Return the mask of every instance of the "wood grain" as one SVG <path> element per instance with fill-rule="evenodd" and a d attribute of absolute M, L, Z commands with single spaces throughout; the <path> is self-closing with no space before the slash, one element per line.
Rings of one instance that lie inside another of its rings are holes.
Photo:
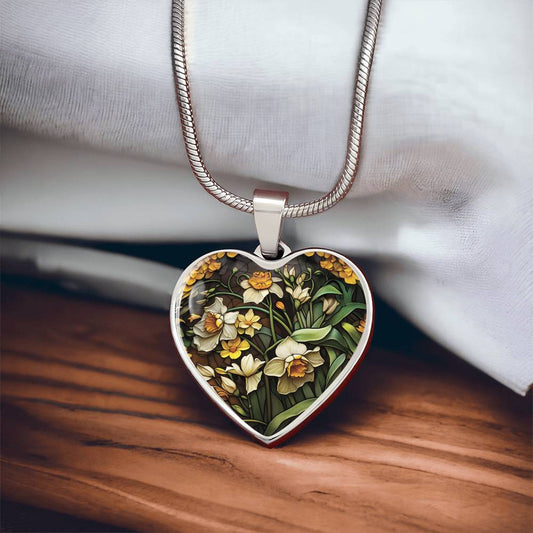
<path fill-rule="evenodd" d="M 335 403 L 291 441 L 272 451 L 253 443 L 209 403 L 179 364 L 169 332 L 166 315 L 9 285 L 3 290 L 2 425 L 2 491 L 9 499 L 131 529 L 146 531 L 526 531 L 531 528 L 530 404 L 420 337 L 401 354 L 373 346 L 360 370 Z"/>

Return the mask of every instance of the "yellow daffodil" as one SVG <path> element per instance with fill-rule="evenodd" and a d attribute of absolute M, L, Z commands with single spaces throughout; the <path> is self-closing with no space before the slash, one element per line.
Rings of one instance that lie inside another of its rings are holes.
<path fill-rule="evenodd" d="M 239 334 L 245 334 L 249 336 L 249 337 L 253 337 L 257 331 L 259 331 L 262 327 L 259 316 L 254 314 L 253 310 L 249 309 L 245 314 L 237 314 L 236 324 L 237 330 Z"/>
<path fill-rule="evenodd" d="M 235 339 L 226 341 L 222 340 L 222 345 L 223 349 L 220 353 L 221 357 L 225 358 L 229 357 L 232 359 L 238 359 L 242 354 L 242 352 L 249 349 L 250 345 L 247 340 L 236 337 Z"/>
<path fill-rule="evenodd" d="M 216 271 L 220 270 L 222 263 L 218 260 L 225 256 L 225 252 L 219 252 L 211 255 L 205 259 L 193 270 L 191 272 L 184 288 L 184 295 L 187 296 L 191 291 L 193 286 L 198 280 L 209 279 L 213 276 Z"/>
<path fill-rule="evenodd" d="M 191 314 L 188 320 L 189 320 L 190 324 L 191 323 L 201 318 L 201 316 L 196 314 Z"/>
<path fill-rule="evenodd" d="M 358 278 L 351 268 L 341 259 L 331 254 L 323 252 L 317 252 L 317 255 L 322 258 L 320 261 L 320 266 L 325 269 L 333 273 L 333 275 L 342 279 L 348 284 L 356 284 Z"/>
<path fill-rule="evenodd" d="M 305 344 L 299 343 L 289 336 L 279 343 L 276 349 L 276 356 L 267 363 L 264 369 L 264 373 L 269 376 L 278 377 L 277 389 L 278 393 L 286 395 L 294 392 L 306 383 L 314 381 L 314 369 L 325 362 L 319 353 L 320 347 L 316 347 L 309 351 Z"/>
<path fill-rule="evenodd" d="M 275 282 L 280 282 L 283 280 L 278 277 L 272 277 L 271 272 L 256 271 L 248 278 L 243 280 L 240 284 L 245 290 L 243 294 L 243 300 L 245 304 L 250 302 L 260 304 L 266 296 L 270 293 L 274 294 L 280 298 L 283 298 L 283 289 Z"/>
<path fill-rule="evenodd" d="M 366 321 L 365 319 L 361 319 L 358 326 L 355 328 L 361 333 L 363 333 L 364 329 L 366 326 Z"/>
<path fill-rule="evenodd" d="M 275 307 L 281 310 L 285 310 L 285 304 L 280 300 L 276 302 Z"/>

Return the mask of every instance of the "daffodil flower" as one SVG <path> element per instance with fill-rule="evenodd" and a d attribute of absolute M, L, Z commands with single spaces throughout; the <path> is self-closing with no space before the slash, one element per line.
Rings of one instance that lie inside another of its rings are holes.
<path fill-rule="evenodd" d="M 218 344 L 220 340 L 234 340 L 237 336 L 237 330 L 235 323 L 238 313 L 237 311 L 231 312 L 227 312 L 227 308 L 223 303 L 222 298 L 216 297 L 214 303 L 204 309 L 204 313 L 201 319 L 193 328 L 194 336 L 193 341 L 199 351 L 208 352 L 213 351 Z"/>
<path fill-rule="evenodd" d="M 302 285 L 297 285 L 294 289 L 289 287 L 285 290 L 291 295 L 298 307 L 302 304 L 312 299 L 309 293 L 310 289 L 309 287 L 303 288 Z"/>
<path fill-rule="evenodd" d="M 252 338 L 255 334 L 257 330 L 258 332 L 262 327 L 259 316 L 254 314 L 253 310 L 249 309 L 245 314 L 238 314 L 236 321 L 236 326 L 239 334 L 245 334 Z"/>
<path fill-rule="evenodd" d="M 271 272 L 265 272 L 259 271 L 254 273 L 247 279 L 243 280 L 240 284 L 241 287 L 245 289 L 243 296 L 244 303 L 248 303 L 250 302 L 258 304 L 262 302 L 270 292 L 281 298 L 283 297 L 283 291 L 281 286 L 276 283 L 282 281 L 282 279 L 278 277 L 272 277 Z"/>
<path fill-rule="evenodd" d="M 279 343 L 276 349 L 276 357 L 270 360 L 265 366 L 264 371 L 266 375 L 271 376 L 278 377 L 277 389 L 278 393 L 286 395 L 294 392 L 306 383 L 314 381 L 314 369 L 322 365 L 325 362 L 319 353 L 320 347 L 316 347 L 309 351 L 305 344 L 299 343 L 289 336 Z"/>
<path fill-rule="evenodd" d="M 285 265 L 283 269 L 283 274 L 285 277 L 290 279 L 292 275 L 293 280 L 296 275 L 296 271 L 295 267 L 293 267 L 289 268 L 288 265 Z"/>
<path fill-rule="evenodd" d="M 226 341 L 222 340 L 222 345 L 223 349 L 220 353 L 221 357 L 225 358 L 229 357 L 232 359 L 237 359 L 241 356 L 243 351 L 250 349 L 250 344 L 244 339 L 239 338 L 241 337 L 236 337 L 235 339 Z"/>
<path fill-rule="evenodd" d="M 253 357 L 252 354 L 248 354 L 242 358 L 240 365 L 234 363 L 226 368 L 226 372 L 236 375 L 242 376 L 245 378 L 247 394 L 257 390 L 262 374 L 261 368 L 265 363 L 265 362 Z"/>
<path fill-rule="evenodd" d="M 317 255 L 321 257 L 320 264 L 321 267 L 332 272 L 336 276 L 344 280 L 345 283 L 353 285 L 359 280 L 351 268 L 341 259 L 331 254 L 323 252 L 317 252 Z"/>

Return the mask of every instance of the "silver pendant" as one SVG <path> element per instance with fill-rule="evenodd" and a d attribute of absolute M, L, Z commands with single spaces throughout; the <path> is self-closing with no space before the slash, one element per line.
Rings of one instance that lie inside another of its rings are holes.
<path fill-rule="evenodd" d="M 286 201 L 285 193 L 255 191 L 254 208 L 260 244 L 254 254 L 237 250 L 221 250 L 204 255 L 187 267 L 174 288 L 170 310 L 171 328 L 178 351 L 187 369 L 212 401 L 240 427 L 263 445 L 272 447 L 287 439 L 320 412 L 338 393 L 356 371 L 370 342 L 373 326 L 373 302 L 369 286 L 363 274 L 355 264 L 339 253 L 319 248 L 313 248 L 292 252 L 280 241 L 281 213 Z"/>

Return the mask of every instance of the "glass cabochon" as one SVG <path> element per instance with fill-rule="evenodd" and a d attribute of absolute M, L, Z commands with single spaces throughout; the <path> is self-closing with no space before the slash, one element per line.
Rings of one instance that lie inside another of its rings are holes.
<path fill-rule="evenodd" d="M 283 266 L 274 269 L 262 268 L 252 259 L 239 252 L 221 251 L 202 258 L 191 267 L 181 284 L 181 294 L 173 318 L 182 343 L 181 351 L 185 351 L 199 380 L 204 380 L 224 403 L 244 422 L 261 435 L 271 436 L 279 432 L 314 404 L 343 371 L 356 351 L 366 327 L 367 302 L 361 280 L 343 258 L 332 252 L 308 251 L 291 255 Z"/>

